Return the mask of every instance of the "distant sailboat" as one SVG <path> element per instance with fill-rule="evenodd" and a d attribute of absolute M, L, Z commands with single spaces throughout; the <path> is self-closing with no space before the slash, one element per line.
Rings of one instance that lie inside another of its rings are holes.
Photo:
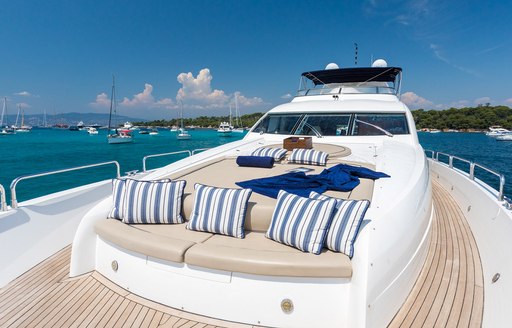
<path fill-rule="evenodd" d="M 243 133 L 244 131 L 242 123 L 238 105 L 237 97 L 237 93 L 235 93 L 235 128 L 232 129 L 233 132 L 238 133 Z"/>
<path fill-rule="evenodd" d="M 20 104 L 18 104 L 18 117 L 21 110 L 21 127 L 17 128 L 16 128 L 16 132 L 29 132 L 31 131 L 31 127 L 24 124 L 24 110 L 22 109 Z M 18 119 L 16 122 L 16 126 L 17 126 L 17 123 Z"/>
<path fill-rule="evenodd" d="M 115 127 L 116 128 L 112 129 L 112 117 L 114 117 L 114 124 L 117 120 L 117 109 L 115 97 L 115 77 L 113 76 L 112 92 L 111 99 L 109 118 L 108 130 L 107 139 L 108 143 L 111 144 L 129 143 L 133 141 L 133 138 L 129 130 L 123 129 L 117 129 L 117 123 Z"/>
<path fill-rule="evenodd" d="M 5 96 L 4 99 L 4 100 L 2 112 L 0 119 L 0 134 L 3 135 L 10 135 L 15 134 L 15 133 L 14 129 L 8 126 L 7 119 L 7 100 Z M 5 117 L 5 121 L 4 123 L 4 119 Z"/>
<path fill-rule="evenodd" d="M 177 139 L 182 140 L 186 140 L 191 139 L 191 135 L 185 130 L 183 123 L 183 104 L 184 103 L 180 102 L 181 110 L 180 109 L 180 114 L 181 122 L 178 135 L 177 134 Z"/>

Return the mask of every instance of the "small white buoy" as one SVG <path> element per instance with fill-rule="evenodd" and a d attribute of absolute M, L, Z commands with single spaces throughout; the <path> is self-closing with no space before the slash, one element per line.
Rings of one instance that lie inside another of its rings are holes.
<path fill-rule="evenodd" d="M 338 69 L 339 69 L 339 66 L 335 63 L 329 63 L 325 68 L 325 70 Z"/>
<path fill-rule="evenodd" d="M 378 59 L 373 62 L 372 67 L 387 67 L 387 62 L 383 59 Z"/>

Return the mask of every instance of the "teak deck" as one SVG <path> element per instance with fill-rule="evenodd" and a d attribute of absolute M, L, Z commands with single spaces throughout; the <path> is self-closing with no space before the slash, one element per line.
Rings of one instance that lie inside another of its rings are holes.
<path fill-rule="evenodd" d="M 66 247 L 12 282 L 0 291 L 0 327 L 180 327 L 252 327 L 247 325 L 228 322 L 196 315 L 170 308 L 135 295 L 117 286 L 95 272 L 80 277 L 68 279 L 71 248 Z M 462 211 L 447 192 L 434 181 L 433 185 L 435 210 L 438 217 L 433 224 L 431 243 L 424 267 L 414 287 L 405 303 L 389 327 L 481 327 L 483 312 L 483 280 L 481 264 L 476 244 Z"/>

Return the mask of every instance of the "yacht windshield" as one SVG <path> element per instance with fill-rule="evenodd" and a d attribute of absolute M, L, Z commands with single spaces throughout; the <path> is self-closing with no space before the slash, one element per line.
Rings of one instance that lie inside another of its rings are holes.
<path fill-rule="evenodd" d="M 394 135 L 407 134 L 409 133 L 406 119 L 404 114 L 355 114 L 354 123 L 352 127 L 352 135 L 377 135 L 390 134 Z"/>
<path fill-rule="evenodd" d="M 377 114 L 369 113 L 345 113 L 341 114 L 323 113 L 301 113 L 297 114 L 268 114 L 254 127 L 253 132 L 276 134 L 297 135 L 313 135 L 319 137 L 326 136 L 367 135 L 382 135 L 409 134 L 409 131 L 405 114 L 381 113 Z"/>

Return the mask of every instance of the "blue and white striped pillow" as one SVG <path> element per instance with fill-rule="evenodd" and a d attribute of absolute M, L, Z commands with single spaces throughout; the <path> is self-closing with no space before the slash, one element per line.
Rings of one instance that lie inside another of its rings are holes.
<path fill-rule="evenodd" d="M 268 238 L 297 248 L 303 251 L 316 254 L 320 254 L 325 242 L 325 238 L 332 219 L 332 214 L 336 204 L 335 199 L 327 200 L 316 200 L 298 196 L 281 190 L 278 196 L 276 207 L 274 211 L 269 229 L 266 234 Z"/>
<path fill-rule="evenodd" d="M 232 236 L 238 238 L 244 238 L 245 234 L 244 227 L 246 210 L 248 201 L 252 192 L 252 189 L 240 189 L 220 188 L 208 186 L 197 183 L 195 185 L 195 198 L 190 220 L 187 225 L 187 229 L 192 230 L 209 232 Z"/>
<path fill-rule="evenodd" d="M 336 209 L 334 213 L 332 222 L 326 238 L 326 247 L 331 250 L 337 252 L 341 252 L 352 258 L 354 251 L 354 244 L 356 239 L 366 212 L 370 204 L 369 200 L 347 200 L 329 197 L 319 194 L 315 192 L 311 192 L 309 197 L 312 199 L 324 200 L 331 199 L 336 199 Z"/>
<path fill-rule="evenodd" d="M 325 166 L 328 158 L 328 153 L 311 149 L 302 149 L 294 148 L 289 158 L 289 163 L 317 165 Z"/>
<path fill-rule="evenodd" d="M 112 187 L 113 203 L 113 207 L 109 213 L 107 218 L 114 218 L 112 219 L 122 220 L 121 212 L 120 210 L 124 205 L 125 185 L 126 181 L 123 179 L 112 179 Z"/>
<path fill-rule="evenodd" d="M 161 181 L 142 181 L 127 179 L 125 186 L 124 204 L 121 205 L 121 213 L 123 222 L 131 224 L 136 223 L 159 223 L 163 224 L 172 223 L 183 223 L 184 219 L 181 213 L 183 193 L 186 183 L 184 180 L 174 181 L 165 180 Z"/>
<path fill-rule="evenodd" d="M 273 148 L 261 147 L 256 149 L 250 154 L 253 156 L 265 156 L 274 157 L 275 162 L 276 161 L 280 161 L 286 154 L 288 150 L 281 148 Z"/>

